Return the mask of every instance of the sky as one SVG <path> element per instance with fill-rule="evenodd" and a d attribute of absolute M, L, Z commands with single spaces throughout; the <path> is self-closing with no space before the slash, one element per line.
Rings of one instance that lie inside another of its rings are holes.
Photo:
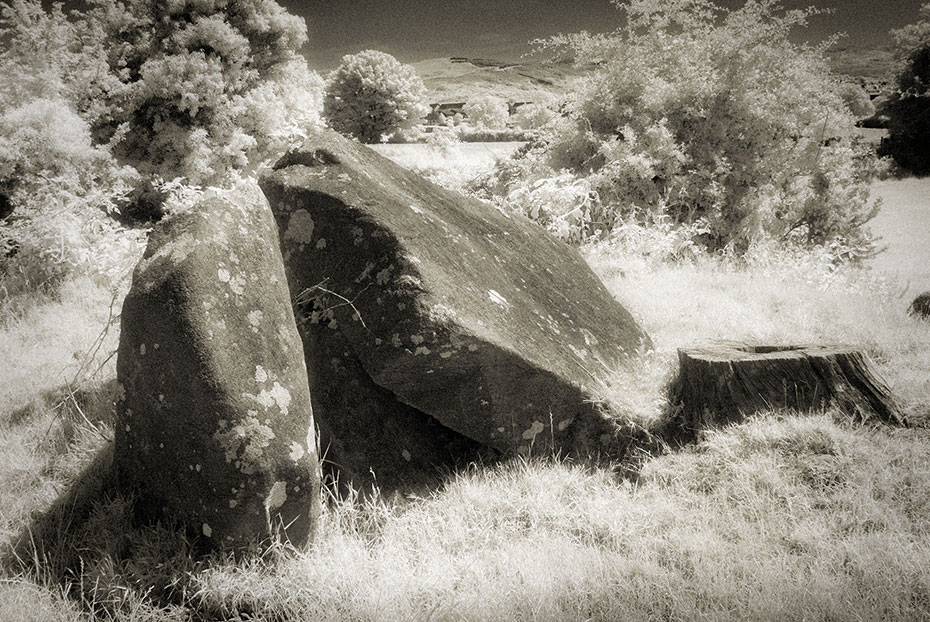
<path fill-rule="evenodd" d="M 385 51 L 407 63 L 435 57 L 462 56 L 512 60 L 527 49 L 526 43 L 532 39 L 564 32 L 587 30 L 591 32 L 609 31 L 617 26 L 620 12 L 607 0 L 277 0 L 290 11 L 306 18 L 310 37 L 305 53 L 315 70 L 334 69 L 342 55 L 370 48 Z M 889 30 L 916 21 L 920 5 L 930 0 L 784 0 L 786 8 L 833 8 L 833 15 L 816 17 L 802 36 L 815 42 L 835 32 L 845 32 L 849 35 L 840 45 L 872 47 L 882 45 Z M 719 4 L 731 7 L 741 6 L 745 0 L 718 0 Z"/>

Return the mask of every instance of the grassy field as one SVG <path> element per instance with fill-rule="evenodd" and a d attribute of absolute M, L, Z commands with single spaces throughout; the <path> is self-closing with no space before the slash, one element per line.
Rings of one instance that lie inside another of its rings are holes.
<path fill-rule="evenodd" d="M 605 397 L 643 419 L 663 408 L 667 381 L 674 372 L 676 347 L 711 338 L 746 339 L 777 343 L 835 341 L 861 343 L 912 421 L 911 429 L 857 426 L 833 411 L 811 414 L 772 411 L 708 434 L 699 444 L 648 459 L 635 478 L 623 479 L 617 473 L 540 457 L 481 466 L 450 475 L 442 488 L 427 496 L 398 499 L 330 499 L 323 516 L 320 538 L 310 551 L 271 550 L 237 563 L 230 559 L 191 560 L 186 538 L 169 527 L 134 527 L 126 498 L 91 494 L 83 513 L 66 504 L 45 519 L 42 514 L 78 482 L 92 490 L 101 478 L 93 462 L 112 436 L 112 353 L 117 337 L 110 308 L 126 290 L 84 278 L 67 284 L 58 296 L 8 311 L 0 324 L 0 367 L 6 371 L 0 399 L 0 537 L 7 547 L 18 541 L 21 560 L 8 560 L 0 585 L 0 620 L 616 620 L 620 619 L 895 620 L 930 619 L 930 336 L 930 323 L 907 316 L 905 307 L 927 273 L 927 181 L 882 181 L 875 187 L 886 208 L 874 225 L 890 248 L 866 270 L 834 269 L 813 257 L 759 254 L 743 265 L 710 258 L 671 266 L 601 246 L 583 252 L 603 281 L 651 333 L 657 346 L 638 366 L 617 370 L 604 380 Z M 385 145 L 377 148 L 406 165 L 450 171 L 488 166 L 510 146 L 462 145 L 445 160 L 422 146 Z"/>
<path fill-rule="evenodd" d="M 910 300 L 920 292 L 930 290 L 930 179 L 909 178 L 901 180 L 887 180 L 876 183 L 874 187 L 875 194 L 883 200 L 884 208 L 872 222 L 872 227 L 875 234 L 881 237 L 887 249 L 875 258 L 872 265 L 875 270 L 889 276 L 902 284 L 902 295 Z"/>

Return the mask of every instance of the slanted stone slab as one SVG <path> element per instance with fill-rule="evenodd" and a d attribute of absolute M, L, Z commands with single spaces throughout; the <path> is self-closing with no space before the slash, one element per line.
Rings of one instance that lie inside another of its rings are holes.
<path fill-rule="evenodd" d="M 345 356 L 313 361 L 319 348 L 307 348 L 311 377 L 319 373 L 321 385 L 343 358 L 356 360 L 376 385 L 388 391 L 401 403 L 425 413 L 449 430 L 504 454 L 552 448 L 576 456 L 621 453 L 626 441 L 615 422 L 604 416 L 593 402 L 592 383 L 607 365 L 650 344 L 648 336 L 604 287 L 577 252 L 521 216 L 504 214 L 486 204 L 440 188 L 375 153 L 332 132 L 322 132 L 282 159 L 260 183 L 277 218 L 292 297 L 300 301 L 305 343 L 329 340 L 328 332 L 346 341 Z M 322 429 L 339 417 L 362 427 L 378 423 L 314 404 Z M 416 453 L 417 447 L 397 447 L 393 453 Z"/>
<path fill-rule="evenodd" d="M 802 345 L 778 346 L 729 342 L 716 342 L 704 345 L 678 349 L 680 372 L 673 391 L 672 401 L 681 405 L 684 430 L 694 434 L 707 427 L 740 421 L 746 416 L 762 410 L 788 408 L 801 411 L 818 410 L 833 404 L 850 416 L 860 420 L 876 419 L 889 423 L 906 426 L 908 421 L 899 410 L 887 386 L 871 371 L 863 352 L 848 346 Z"/>
<path fill-rule="evenodd" d="M 117 366 L 119 389 L 115 443 L 115 464 L 121 488 L 139 493 L 138 514 L 147 519 L 173 517 L 201 535 L 209 548 L 237 549 L 281 533 L 298 547 L 311 537 L 319 511 L 319 466 L 316 437 L 302 347 L 291 306 L 273 217 L 263 196 L 254 186 L 227 198 L 206 198 L 189 213 L 164 221 L 154 229 L 123 306 Z"/>

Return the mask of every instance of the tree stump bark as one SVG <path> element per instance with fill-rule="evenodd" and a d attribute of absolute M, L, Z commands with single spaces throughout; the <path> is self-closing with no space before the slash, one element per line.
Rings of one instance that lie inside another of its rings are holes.
<path fill-rule="evenodd" d="M 884 382 L 871 372 L 863 352 L 842 346 L 769 346 L 730 342 L 718 342 L 707 346 L 679 349 L 680 374 L 672 398 L 681 405 L 684 431 L 694 433 L 708 426 L 736 422 L 757 411 L 776 408 L 789 408 L 802 411 L 817 410 L 833 404 L 852 417 L 864 421 L 875 419 L 907 427 L 907 420 L 899 410 Z"/>

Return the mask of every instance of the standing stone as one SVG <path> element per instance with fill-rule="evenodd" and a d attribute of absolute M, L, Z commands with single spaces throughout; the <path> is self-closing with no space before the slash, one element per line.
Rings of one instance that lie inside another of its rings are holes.
<path fill-rule="evenodd" d="M 521 216 L 505 214 L 488 205 L 438 187 L 360 145 L 327 130 L 308 140 L 299 150 L 289 153 L 260 182 L 278 221 L 289 286 L 299 304 L 298 325 L 305 342 L 312 384 L 332 385 L 343 367 L 358 368 L 396 404 L 384 404 L 375 415 L 346 408 L 337 400 L 313 404 L 323 432 L 333 429 L 336 442 L 359 453 L 353 468 L 360 472 L 398 467 L 415 460 L 445 462 L 428 444 L 382 446 L 397 434 L 379 439 L 374 447 L 359 431 L 383 425 L 404 426 L 416 419 L 398 414 L 401 406 L 416 409 L 453 434 L 505 454 L 553 450 L 580 457 L 621 454 L 627 440 L 620 426 L 597 406 L 593 386 L 615 361 L 651 344 L 647 335 L 604 287 L 578 253 Z M 412 442 L 416 433 L 401 435 Z"/>
<path fill-rule="evenodd" d="M 123 306 L 117 366 L 119 389 L 115 443 L 115 464 L 121 488 L 138 493 L 137 513 L 146 519 L 176 518 L 202 536 L 208 548 L 238 549 L 280 534 L 298 547 L 310 540 L 320 510 L 317 444 L 303 352 L 287 290 L 275 223 L 264 197 L 255 189 L 241 188 L 227 198 L 206 198 L 189 212 L 164 220 L 154 229 Z"/>

